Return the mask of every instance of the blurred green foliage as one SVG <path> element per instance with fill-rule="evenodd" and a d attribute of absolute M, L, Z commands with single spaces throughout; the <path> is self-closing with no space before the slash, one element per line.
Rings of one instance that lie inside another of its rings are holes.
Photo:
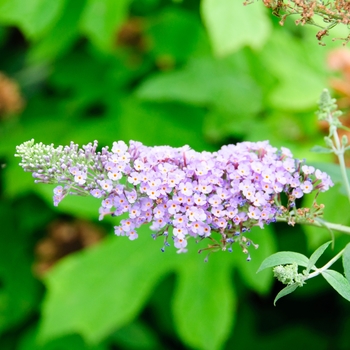
<path fill-rule="evenodd" d="M 255 273 L 262 260 L 277 250 L 294 250 L 305 254 L 329 238 L 327 231 L 276 224 L 263 230 L 256 229 L 250 235 L 261 247 L 252 253 L 252 261 L 248 263 L 237 246 L 232 254 L 224 252 L 211 255 L 207 265 L 194 242 L 186 255 L 177 255 L 172 247 L 161 253 L 162 242 L 151 240 L 147 228 L 141 229 L 140 238 L 134 242 L 112 236 L 113 221 L 97 223 L 99 202 L 92 198 L 66 198 L 57 209 L 52 206 L 52 186 L 34 184 L 32 178 L 23 172 L 14 156 L 15 146 L 32 138 L 45 143 L 66 144 L 72 141 L 82 144 L 98 139 L 101 145 L 110 145 L 117 140 L 137 140 L 149 145 L 190 146 L 194 149 L 212 151 L 224 144 L 246 140 L 254 141 L 269 139 L 274 146 L 290 147 L 295 156 L 313 161 L 333 161 L 328 155 L 322 158 L 308 151 L 315 143 L 322 144 L 322 133 L 317 125 L 314 114 L 318 97 L 331 75 L 326 66 L 326 54 L 337 45 L 329 42 L 325 48 L 318 45 L 313 28 L 299 28 L 288 22 L 283 29 L 260 3 L 245 7 L 235 0 L 74 0 L 0 0 L 0 70 L 18 83 L 26 102 L 22 112 L 13 114 L 2 111 L 0 122 L 0 242 L 0 348 L 25 350 L 88 349 L 277 349 L 287 344 L 307 347 L 321 349 L 347 349 L 350 326 L 347 315 L 349 308 L 322 280 L 313 281 L 273 309 L 272 303 L 275 292 L 271 272 Z M 80 250 L 62 259 L 51 269 L 38 275 L 38 267 L 43 257 L 37 251 L 49 234 L 52 222 L 70 222 L 76 219 L 88 220 L 106 231 L 105 238 L 95 246 Z M 325 195 L 327 220 L 348 224 L 347 203 L 335 188 Z M 339 247 L 347 238 L 338 237 Z"/>

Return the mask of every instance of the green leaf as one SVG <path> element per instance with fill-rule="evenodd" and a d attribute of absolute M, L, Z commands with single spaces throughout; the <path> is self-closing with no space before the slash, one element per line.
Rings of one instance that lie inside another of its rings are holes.
<path fill-rule="evenodd" d="M 115 42 L 115 38 L 118 30 L 121 25 L 126 18 L 128 7 L 130 0 L 88 0 L 86 7 L 83 12 L 80 23 L 80 29 L 95 45 L 102 49 L 108 50 L 112 49 Z"/>
<path fill-rule="evenodd" d="M 72 1 L 68 0 L 65 4 L 62 14 L 49 32 L 35 45 L 30 48 L 28 52 L 30 62 L 31 61 L 46 61 L 54 59 L 61 55 L 69 49 L 77 39 L 79 35 L 77 23 L 80 17 L 86 2 L 86 0 L 76 0 Z"/>
<path fill-rule="evenodd" d="M 40 330 L 40 338 L 45 341 L 65 334 L 78 333 L 89 343 L 97 343 L 111 332 L 131 321 L 140 311 L 155 284 L 165 273 L 169 272 L 178 256 L 170 252 L 164 255 L 157 248 L 157 243 L 150 238 L 148 227 L 138 229 L 140 237 L 136 241 L 132 242 L 125 237 L 118 238 L 114 236 L 106 239 L 97 246 L 72 255 L 65 259 L 49 272 L 45 280 L 48 291 L 42 307 L 42 322 Z"/>
<path fill-rule="evenodd" d="M 303 136 L 303 131 L 301 130 L 305 127 L 300 124 L 300 117 L 297 117 L 291 113 L 283 112 L 279 109 L 275 109 L 270 111 L 266 117 L 262 118 L 258 115 L 252 124 L 246 127 L 246 139 L 252 142 L 259 141 L 262 139 L 262 135 L 264 135 L 264 139 L 269 140 L 271 145 L 278 147 L 286 147 L 292 149 L 293 153 L 298 152 L 298 147 L 300 147 L 303 158 L 305 154 L 305 145 L 299 141 Z M 280 123 L 282 119 L 284 123 Z"/>
<path fill-rule="evenodd" d="M 317 145 L 317 146 L 312 147 L 310 151 L 312 152 L 319 153 L 333 153 L 333 150 L 332 149 L 320 146 Z"/>
<path fill-rule="evenodd" d="M 260 110 L 262 101 L 262 96 L 260 88 L 247 72 L 243 72 L 236 68 L 231 66 L 228 61 L 216 60 L 211 57 L 192 58 L 183 69 L 171 72 L 157 74 L 143 82 L 136 91 L 137 97 L 145 100 L 162 102 L 171 101 L 176 101 L 193 104 L 206 107 L 209 106 L 214 107 L 225 113 L 227 119 L 233 114 L 239 116 L 256 113 Z M 254 99 L 250 98 L 254 94 Z"/>
<path fill-rule="evenodd" d="M 158 339 L 158 332 L 152 328 L 152 326 L 145 322 L 143 322 L 139 319 L 136 319 L 135 321 L 113 333 L 112 338 L 115 343 L 122 349 L 135 349 L 143 350 L 160 349 L 161 347 L 160 341 Z"/>
<path fill-rule="evenodd" d="M 315 60 L 315 55 L 310 56 L 310 45 L 317 53 L 320 58 L 324 57 L 325 53 L 319 50 L 317 43 L 303 46 L 297 39 L 285 31 L 275 31 L 274 34 L 266 44 L 261 52 L 259 57 L 270 73 L 276 80 L 275 87 L 270 88 L 268 102 L 271 107 L 278 110 L 305 111 L 305 109 L 315 109 L 319 94 L 327 83 L 324 72 L 320 69 L 324 67 L 324 62 Z M 319 65 L 314 63 L 319 61 Z"/>
<path fill-rule="evenodd" d="M 290 263 L 296 262 L 298 265 L 306 267 L 308 266 L 309 260 L 306 256 L 299 253 L 286 251 L 281 251 L 283 252 L 278 252 L 270 256 L 263 261 L 260 266 L 257 272 L 257 273 L 267 268 L 273 267 L 279 265 L 292 264 Z"/>
<path fill-rule="evenodd" d="M 314 267 L 314 266 L 317 261 L 327 248 L 332 242 L 333 241 L 329 241 L 319 247 L 310 257 L 310 259 L 308 265 L 306 269 L 306 273 L 309 273 L 310 269 Z"/>
<path fill-rule="evenodd" d="M 80 336 L 76 334 L 72 334 L 57 338 L 53 339 L 45 344 L 41 343 L 37 337 L 38 329 L 33 327 L 34 328 L 29 329 L 23 337 L 21 337 L 20 344 L 17 350 L 54 350 L 63 349 L 86 350 L 108 350 L 107 346 L 103 343 L 92 347 L 86 345 L 84 341 Z"/>
<path fill-rule="evenodd" d="M 214 84 L 212 80 L 203 85 L 203 83 L 205 76 L 205 71 L 211 70 L 211 61 L 200 59 L 194 59 L 182 70 L 165 73 L 160 73 L 145 80 L 136 91 L 136 96 L 141 99 L 151 101 L 157 101 L 161 102 L 172 101 L 178 101 L 201 105 L 209 104 L 212 100 L 213 84 Z"/>
<path fill-rule="evenodd" d="M 41 0 L 2 0 L 0 3 L 0 22 L 2 23 L 18 25 L 26 36 L 31 39 L 37 39 L 47 32 L 54 24 L 58 19 L 62 12 L 64 5 L 67 0 L 57 0 L 53 1 Z"/>
<path fill-rule="evenodd" d="M 322 275 L 331 286 L 342 296 L 347 300 L 350 301 L 350 282 L 340 273 L 336 271 L 332 270 L 327 270 L 323 272 L 322 271 Z"/>
<path fill-rule="evenodd" d="M 196 254 L 187 254 L 189 255 L 183 257 L 183 261 L 178 270 L 178 283 L 174 294 L 173 309 L 175 323 L 180 336 L 191 348 L 202 349 L 219 349 L 230 333 L 235 314 L 236 304 L 236 299 L 231 282 L 231 266 L 230 261 L 220 254 L 214 254 L 210 256 L 208 263 L 204 263 L 202 258 Z"/>
<path fill-rule="evenodd" d="M 276 302 L 281 298 L 287 295 L 292 293 L 293 292 L 298 288 L 298 284 L 291 284 L 293 285 L 289 285 L 282 289 L 277 295 L 274 300 L 274 304 L 276 307 Z"/>
<path fill-rule="evenodd" d="M 175 64 L 180 61 L 184 61 L 201 49 L 210 52 L 209 46 L 206 40 L 206 34 L 198 16 L 191 12 L 180 8 L 181 7 L 167 7 L 156 16 L 148 25 L 145 33 L 152 44 L 150 49 L 156 60 L 160 62 L 164 59 L 168 59 L 170 64 L 170 65 Z"/>
<path fill-rule="evenodd" d="M 343 263 L 344 271 L 346 277 L 349 282 L 350 282 L 350 242 L 345 248 L 342 259 Z"/>
<path fill-rule="evenodd" d="M 204 123 L 203 131 L 206 139 L 214 143 L 221 144 L 222 140 L 239 139 L 247 139 L 247 133 L 252 130 L 252 125 L 256 125 L 257 119 L 257 114 L 241 112 L 239 112 L 240 107 L 238 102 L 238 108 L 236 112 L 230 113 L 223 111 L 218 108 L 214 108 L 209 110 L 205 116 Z M 261 140 L 261 132 L 259 132 L 259 140 Z M 236 106 L 233 103 L 232 106 Z"/>
<path fill-rule="evenodd" d="M 209 35 L 215 54 L 219 56 L 225 56 L 245 46 L 249 46 L 255 49 L 260 49 L 269 37 L 271 30 L 271 23 L 263 6 L 251 6 L 245 7 L 241 1 L 223 0 L 203 0 L 201 3 L 201 12 L 203 20 L 207 28 Z"/>
<path fill-rule="evenodd" d="M 203 111 L 190 105 L 175 103 L 158 104 L 152 103 L 140 103 L 140 101 L 134 98 L 129 98 L 121 102 L 119 106 L 118 131 L 110 130 L 114 135 L 117 131 L 120 138 L 127 140 L 137 140 L 149 145 L 153 144 L 160 145 L 166 144 L 175 147 L 180 147 L 186 144 L 197 150 L 208 150 L 208 146 L 200 136 L 203 120 Z M 171 115 L 176 115 L 176 117 L 168 117 Z"/>

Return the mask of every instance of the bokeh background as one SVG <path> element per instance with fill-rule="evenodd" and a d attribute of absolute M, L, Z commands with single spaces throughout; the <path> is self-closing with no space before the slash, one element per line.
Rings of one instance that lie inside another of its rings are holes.
<path fill-rule="evenodd" d="M 325 230 L 279 224 L 251 231 L 251 237 L 261 248 L 251 252 L 252 261 L 248 262 L 238 247 L 232 254 L 222 252 L 211 255 L 208 263 L 204 263 L 205 254 L 198 255 L 198 246 L 193 241 L 187 254 L 176 254 L 173 246 L 161 253 L 163 242 L 151 240 L 149 229 L 141 228 L 138 241 L 133 242 L 113 235 L 113 226 L 119 219 L 98 221 L 99 200 L 91 198 L 66 198 L 56 209 L 52 203 L 52 186 L 34 184 L 32 177 L 18 166 L 19 159 L 14 157 L 16 145 L 33 138 L 38 142 L 66 145 L 73 141 L 82 145 L 97 139 L 102 147 L 119 140 L 138 140 L 147 145 L 189 146 L 198 151 L 213 151 L 225 144 L 243 141 L 269 140 L 276 147 L 289 147 L 295 156 L 335 171 L 333 181 L 338 181 L 333 157 L 309 152 L 313 145 L 322 143 L 327 130 L 316 118 L 317 100 L 323 88 L 329 88 L 346 111 L 350 104 L 350 53 L 339 41 L 325 40 L 326 46 L 319 45 L 316 38 L 317 28 L 295 26 L 291 18 L 283 25 L 259 2 L 245 7 L 237 0 L 38 0 L 0 0 L 0 343 L 0 349 L 37 350 L 178 349 L 277 349 L 296 346 L 313 349 L 350 349 L 350 306 L 319 277 L 273 306 L 273 298 L 283 285 L 273 281 L 271 271 L 255 274 L 262 260 L 277 250 L 293 250 L 307 255 L 330 237 Z M 349 224 L 348 204 L 338 184 L 318 200 L 326 204 L 325 218 L 338 223 Z M 334 253 L 329 249 L 325 261 L 348 242 L 348 237 L 337 236 Z M 334 37 L 345 35 L 340 27 L 331 32 Z M 313 198 L 307 198 L 303 204 L 310 205 Z"/>

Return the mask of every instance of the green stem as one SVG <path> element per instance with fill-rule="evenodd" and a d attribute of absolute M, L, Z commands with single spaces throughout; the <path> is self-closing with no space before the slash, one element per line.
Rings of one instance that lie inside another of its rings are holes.
<path fill-rule="evenodd" d="M 307 280 L 308 279 L 315 277 L 319 275 L 324 271 L 326 270 L 342 256 L 345 250 L 345 248 L 342 250 L 335 256 L 326 264 L 322 267 L 318 269 L 317 269 L 313 272 L 307 276 Z"/>
<path fill-rule="evenodd" d="M 347 195 L 350 202 L 350 187 L 349 180 L 347 176 L 345 161 L 344 156 L 344 146 L 341 144 L 337 130 L 336 128 L 333 134 L 333 136 L 336 150 L 335 154 L 337 155 L 341 171 L 342 178 L 345 185 L 347 194 Z M 333 118 L 332 115 L 329 115 L 329 122 L 331 126 L 331 123 Z"/>
<path fill-rule="evenodd" d="M 295 223 L 300 224 L 310 225 L 318 227 L 322 227 L 324 228 L 326 227 L 331 230 L 334 230 L 345 233 L 350 235 L 350 227 L 344 225 L 332 223 L 326 222 L 328 221 L 322 221 L 322 223 L 321 223 L 317 221 L 312 222 L 306 221 L 298 221 L 297 217 L 296 219 L 295 217 Z M 276 218 L 277 222 L 288 222 L 288 218 L 278 217 Z"/>
<path fill-rule="evenodd" d="M 343 177 L 343 183 L 345 184 L 347 195 L 350 202 L 350 186 L 348 176 L 347 178 L 346 168 L 344 156 L 344 151 L 340 152 L 342 153 L 337 153 L 337 156 L 338 158 L 341 171 L 342 179 Z M 336 134 L 338 137 L 337 133 Z"/>

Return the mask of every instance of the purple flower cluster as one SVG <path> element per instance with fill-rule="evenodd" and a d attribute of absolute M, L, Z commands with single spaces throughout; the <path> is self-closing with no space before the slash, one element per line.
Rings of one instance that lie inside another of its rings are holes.
<path fill-rule="evenodd" d="M 138 142 L 130 141 L 129 147 L 124 141 L 114 142 L 111 150 L 106 147 L 100 152 L 96 151 L 97 143 L 85 145 L 81 150 L 73 142 L 70 146 L 54 148 L 30 141 L 17 148 L 17 156 L 23 157 L 21 165 L 26 171 L 31 171 L 38 182 L 59 183 L 54 192 L 54 202 L 56 206 L 67 194 L 89 194 L 102 200 L 100 211 L 100 220 L 106 215 L 119 216 L 127 212 L 127 218 L 122 219 L 119 226 L 115 226 L 115 235 L 128 236 L 132 241 L 138 237 L 137 230 L 141 225 L 149 223 L 154 237 L 164 236 L 165 245 L 169 245 L 167 237 L 172 237 L 175 247 L 184 252 L 189 237 L 203 238 L 210 237 L 213 241 L 212 232 L 219 234 L 220 248 L 231 250 L 232 242 L 239 242 L 245 252 L 252 242 L 243 235 L 253 226 L 261 227 L 274 221 L 282 213 L 282 209 L 295 210 L 295 200 L 312 191 L 326 191 L 333 183 L 328 175 L 293 158 L 291 152 L 285 148 L 278 150 L 270 145 L 268 141 L 256 142 L 246 142 L 222 147 L 218 152 L 197 152 L 186 146 L 179 148 L 173 148 L 169 146 L 147 147 Z M 288 202 L 282 207 L 282 193 Z"/>

